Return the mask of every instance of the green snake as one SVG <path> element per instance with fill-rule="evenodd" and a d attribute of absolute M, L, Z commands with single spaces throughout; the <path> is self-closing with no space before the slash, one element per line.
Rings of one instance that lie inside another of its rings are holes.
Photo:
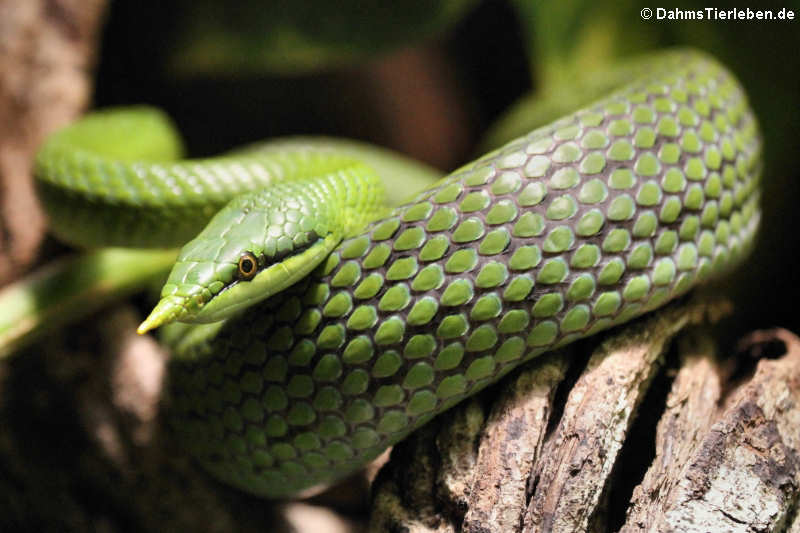
<path fill-rule="evenodd" d="M 169 324 L 162 338 L 172 349 L 170 394 L 176 435 L 207 470 L 223 481 L 264 497 L 285 497 L 315 484 L 332 482 L 356 470 L 427 421 L 539 354 L 630 320 L 737 264 L 751 246 L 758 226 L 761 144 L 757 122 L 736 79 L 713 59 L 697 51 L 677 50 L 650 56 L 627 69 L 613 88 L 589 105 L 528 134 L 459 169 L 394 208 L 386 208 L 382 178 L 418 180 L 425 171 L 392 155 L 333 141 L 289 141 L 257 146 L 208 160 L 179 160 L 180 143 L 164 115 L 143 107 L 94 113 L 48 138 L 35 163 L 39 190 L 57 236 L 81 246 L 122 245 L 171 247 L 185 244 L 162 290 L 161 299 L 139 332 Z"/>

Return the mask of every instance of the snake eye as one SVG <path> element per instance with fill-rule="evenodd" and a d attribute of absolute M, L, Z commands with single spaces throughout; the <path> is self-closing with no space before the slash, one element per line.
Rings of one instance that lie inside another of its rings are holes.
<path fill-rule="evenodd" d="M 238 272 L 239 278 L 246 281 L 252 279 L 255 275 L 257 271 L 257 261 L 254 255 L 249 252 L 245 252 L 240 257 L 238 261 Z"/>

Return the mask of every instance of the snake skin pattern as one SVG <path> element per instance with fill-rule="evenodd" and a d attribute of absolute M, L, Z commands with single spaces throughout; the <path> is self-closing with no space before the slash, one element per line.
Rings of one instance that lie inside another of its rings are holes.
<path fill-rule="evenodd" d="M 634 81 L 599 102 L 529 134 L 456 171 L 356 237 L 344 241 L 313 274 L 290 289 L 181 346 L 172 365 L 175 426 L 182 440 L 206 468 L 223 480 L 257 495 L 282 497 L 353 472 L 430 419 L 539 354 L 639 316 L 737 263 L 749 249 L 759 222 L 760 139 L 756 120 L 737 81 L 713 59 L 692 50 L 660 53 Z"/>

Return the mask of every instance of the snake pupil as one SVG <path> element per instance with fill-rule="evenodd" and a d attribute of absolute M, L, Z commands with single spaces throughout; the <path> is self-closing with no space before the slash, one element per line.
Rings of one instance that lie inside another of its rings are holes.
<path fill-rule="evenodd" d="M 247 252 L 240 257 L 238 264 L 238 270 L 240 278 L 245 280 L 249 280 L 255 275 L 256 271 L 256 259 L 251 253 Z"/>

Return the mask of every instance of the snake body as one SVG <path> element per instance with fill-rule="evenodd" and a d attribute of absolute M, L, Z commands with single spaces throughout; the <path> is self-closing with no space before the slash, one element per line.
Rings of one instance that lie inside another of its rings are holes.
<path fill-rule="evenodd" d="M 348 230 L 310 275 L 223 321 L 200 325 L 173 325 L 164 335 L 175 355 L 170 368 L 176 433 L 201 464 L 221 480 L 261 496 L 280 497 L 351 473 L 433 417 L 537 355 L 621 323 L 650 310 L 739 262 L 750 246 L 758 226 L 761 145 L 756 120 L 738 83 L 720 64 L 702 53 L 682 49 L 652 56 L 622 86 L 591 105 L 528 134 L 459 169 L 411 199 L 358 230 Z M 307 176 L 339 174 L 348 188 L 353 173 L 368 172 L 351 157 L 316 149 L 248 151 L 218 160 L 182 163 L 130 162 L 152 147 L 118 148 L 126 142 L 111 133 L 77 155 L 69 130 L 41 152 L 37 172 L 49 203 L 91 202 L 109 204 L 108 218 L 121 211 L 128 225 L 141 207 L 146 229 L 132 230 L 139 244 L 165 214 L 192 219 L 170 233 L 179 241 L 201 226 L 228 198 L 295 172 Z M 230 272 L 241 247 L 224 248 L 243 232 L 226 229 L 222 237 L 209 238 L 204 257 L 184 257 L 201 268 L 184 267 L 165 294 L 192 293 L 192 285 L 210 270 Z M 108 228 L 68 231 L 69 207 L 54 224 L 72 241 L 97 241 Z M 267 221 L 276 211 L 249 207 L 256 220 Z M 150 158 L 173 158 L 174 144 L 164 152 L 156 148 Z M 92 181 L 102 181 L 105 192 L 95 194 Z M 267 244 L 257 243 L 259 265 Z M 209 289 L 198 306 L 215 299 Z M 241 211 L 232 228 L 244 226 Z"/>

